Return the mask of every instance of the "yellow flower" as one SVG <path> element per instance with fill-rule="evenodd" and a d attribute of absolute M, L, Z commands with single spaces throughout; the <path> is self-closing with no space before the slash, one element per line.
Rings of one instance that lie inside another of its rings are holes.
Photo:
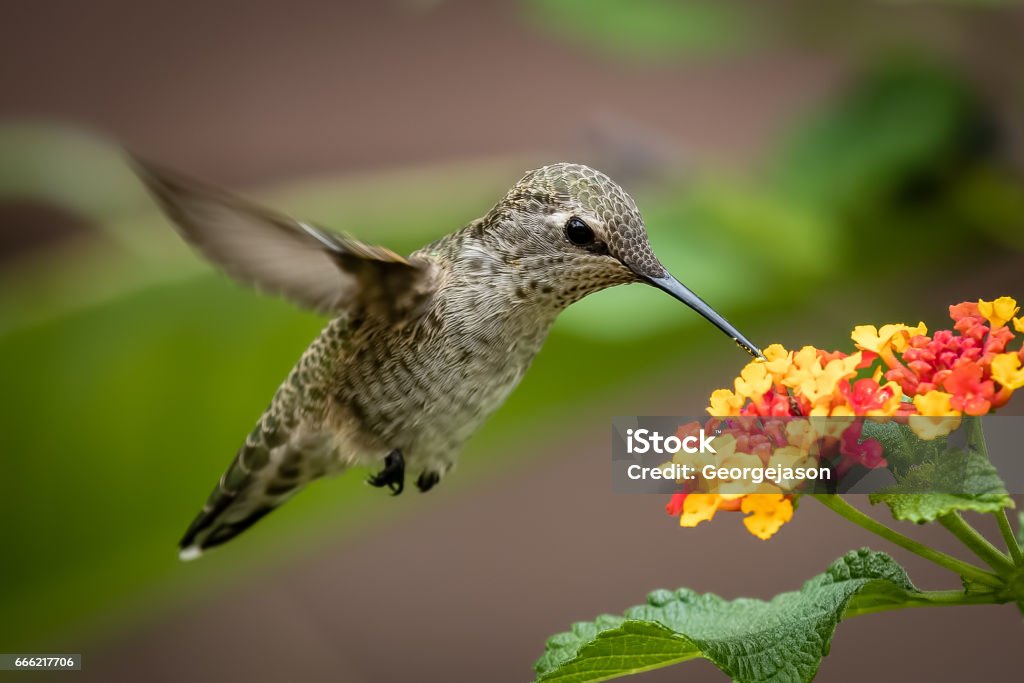
<path fill-rule="evenodd" d="M 763 540 L 767 540 L 779 530 L 783 524 L 791 520 L 793 515 L 793 506 L 791 501 L 780 494 L 759 494 L 744 497 L 741 503 L 741 510 L 748 515 L 742 520 L 749 532 Z"/>
<path fill-rule="evenodd" d="M 920 415 L 911 415 L 908 419 L 908 426 L 918 437 L 924 440 L 931 440 L 948 434 L 959 427 L 961 420 L 960 412 L 951 407 L 952 394 L 935 390 L 923 395 L 915 396 L 913 402 Z"/>
<path fill-rule="evenodd" d="M 878 329 L 873 325 L 859 325 L 854 328 L 851 334 L 851 338 L 858 348 L 878 353 L 881 346 L 889 341 L 888 339 L 883 340 L 880 335 Z"/>
<path fill-rule="evenodd" d="M 910 428 L 918 438 L 928 441 L 945 436 L 954 431 L 959 427 L 961 420 L 960 416 L 948 417 L 911 415 L 908 419 L 908 424 Z"/>
<path fill-rule="evenodd" d="M 715 441 L 716 461 L 730 456 L 735 452 L 736 444 L 736 437 L 732 434 L 724 433 L 715 437 Z"/>
<path fill-rule="evenodd" d="M 1014 352 L 996 355 L 992 361 L 990 366 L 992 378 L 1004 387 L 1014 390 L 1019 389 L 1024 385 L 1024 371 L 1019 355 Z"/>
<path fill-rule="evenodd" d="M 857 371 L 856 367 L 861 361 L 861 353 L 859 352 L 846 358 L 830 360 L 823 368 L 819 362 L 805 368 L 794 374 L 787 382 L 799 379 L 799 384 L 792 386 L 800 396 L 807 399 L 811 404 L 810 415 L 815 416 L 828 416 L 830 411 L 838 383 L 855 375 Z"/>
<path fill-rule="evenodd" d="M 769 460 L 768 467 L 780 469 L 790 468 L 794 469 L 802 467 L 813 467 L 817 464 L 815 458 L 808 457 L 808 451 L 791 445 L 775 449 Z M 780 479 L 776 486 L 789 491 L 803 483 L 804 479 Z"/>
<path fill-rule="evenodd" d="M 842 415 L 838 417 L 847 417 L 851 419 L 833 419 L 837 416 L 835 408 L 829 420 L 790 418 L 786 424 L 786 437 L 789 444 L 798 448 L 804 452 L 812 455 L 817 452 L 817 442 L 823 438 L 830 437 L 840 439 L 848 426 L 854 422 L 851 415 Z"/>
<path fill-rule="evenodd" d="M 823 369 L 813 347 L 805 347 L 794 355 L 794 361 L 783 381 L 784 385 L 802 394 L 806 393 L 816 394 L 817 378 L 822 374 Z M 812 353 L 807 353 L 809 349 Z"/>
<path fill-rule="evenodd" d="M 711 394 L 709 407 L 705 410 L 713 417 L 723 417 L 736 415 L 740 415 L 740 409 L 744 402 L 744 398 L 727 389 L 717 389 Z"/>
<path fill-rule="evenodd" d="M 851 378 L 857 373 L 857 367 L 861 362 L 863 354 L 859 351 L 844 358 L 831 360 L 823 369 L 823 374 L 829 378 L 829 382 L 834 386 L 841 380 Z"/>
<path fill-rule="evenodd" d="M 741 375 L 735 381 L 736 393 L 745 398 L 749 398 L 756 401 L 773 386 L 773 378 L 768 374 L 763 361 L 752 361 L 741 371 Z"/>
<path fill-rule="evenodd" d="M 723 494 L 727 493 L 740 495 L 754 493 L 761 484 L 754 479 L 754 472 L 763 469 L 763 463 L 759 457 L 750 453 L 736 452 L 725 453 L 718 452 L 716 467 L 720 468 L 731 469 L 735 468 L 746 475 L 736 479 L 723 479 L 717 478 L 709 483 L 715 492 Z"/>
<path fill-rule="evenodd" d="M 805 346 L 793 355 L 791 365 L 786 374 L 783 383 L 790 388 L 794 388 L 819 374 L 822 370 L 816 349 L 812 346 Z"/>
<path fill-rule="evenodd" d="M 913 407 L 917 409 L 923 415 L 937 416 L 950 415 L 960 415 L 951 408 L 950 401 L 952 394 L 934 389 L 923 395 L 913 397 Z"/>
<path fill-rule="evenodd" d="M 716 463 L 718 467 L 731 468 L 758 468 L 764 465 L 758 456 L 749 453 L 741 452 L 734 452 L 734 446 L 727 450 L 717 449 Z M 716 447 L 717 445 L 717 436 L 716 438 Z"/>
<path fill-rule="evenodd" d="M 687 527 L 693 527 L 702 522 L 711 520 L 724 498 L 716 494 L 709 494 L 693 493 L 686 496 L 680 516 L 680 526 Z"/>
<path fill-rule="evenodd" d="M 992 328 L 996 329 L 1004 325 L 1015 316 L 1020 309 L 1016 302 L 1012 297 L 1004 296 L 992 301 L 978 300 L 978 310 L 980 314 L 988 320 Z"/>
<path fill-rule="evenodd" d="M 856 326 L 851 334 L 851 338 L 860 349 L 882 354 L 892 348 L 899 352 L 905 350 L 911 337 L 928 333 L 927 328 L 922 321 L 914 328 L 904 324 L 887 324 L 878 329 L 873 325 L 864 325 Z"/>
<path fill-rule="evenodd" d="M 833 410 L 832 417 L 840 416 L 851 418 L 842 420 L 834 419 L 818 421 L 816 427 L 822 437 L 830 437 L 836 439 L 841 439 L 847 428 L 855 422 L 853 412 L 843 413 L 838 413 L 838 408 Z M 844 405 L 843 410 L 849 410 Z"/>
<path fill-rule="evenodd" d="M 812 421 L 808 419 L 791 419 L 786 422 L 785 430 L 788 443 L 796 447 L 805 452 L 810 452 L 820 437 L 816 430 L 812 427 Z"/>
<path fill-rule="evenodd" d="M 768 372 L 772 375 L 774 380 L 780 382 L 785 376 L 792 364 L 794 355 L 779 344 L 773 344 L 762 350 L 766 360 L 762 363 Z"/>
<path fill-rule="evenodd" d="M 774 467 L 793 468 L 803 466 L 803 461 L 808 459 L 807 450 L 791 445 L 783 447 L 776 448 L 773 452 L 769 460 L 768 467 Z"/>
<path fill-rule="evenodd" d="M 1024 333 L 1024 317 L 1020 318 L 1014 318 L 1013 323 L 1015 330 L 1019 333 Z"/>
<path fill-rule="evenodd" d="M 924 322 L 919 321 L 918 325 L 914 327 L 902 325 L 898 326 L 902 328 L 893 336 L 892 343 L 894 349 L 901 353 L 909 346 L 909 340 L 914 337 L 919 336 L 926 335 L 928 331 Z"/>
<path fill-rule="evenodd" d="M 828 412 L 828 418 L 851 418 L 858 414 L 848 405 L 833 405 L 833 410 Z M 812 417 L 820 417 L 816 415 Z"/>

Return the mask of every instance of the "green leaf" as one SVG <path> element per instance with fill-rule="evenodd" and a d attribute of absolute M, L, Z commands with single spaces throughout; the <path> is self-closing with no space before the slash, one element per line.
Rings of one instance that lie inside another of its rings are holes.
<path fill-rule="evenodd" d="M 987 460 L 982 461 L 974 454 L 953 452 L 948 456 L 966 459 L 971 478 L 970 483 L 978 488 L 978 493 L 911 493 L 916 488 L 934 491 L 936 478 L 929 474 L 940 467 L 926 466 L 898 484 L 882 492 L 871 494 L 869 498 L 872 504 L 886 503 L 895 519 L 920 523 L 931 522 L 939 517 L 957 511 L 969 510 L 981 513 L 994 513 L 1004 508 L 1013 506 L 1013 501 L 1006 492 L 998 475 Z"/>
<path fill-rule="evenodd" d="M 889 466 L 898 480 L 896 484 L 870 496 L 871 504 L 886 503 L 895 519 L 921 523 L 933 521 L 939 517 L 957 511 L 969 510 L 984 513 L 991 513 L 1014 505 L 997 471 L 988 458 L 980 425 L 976 420 L 967 418 L 962 429 L 968 433 L 969 444 L 965 447 L 952 446 L 948 438 L 926 441 L 917 437 L 909 427 L 893 422 L 865 421 L 864 437 L 877 439 L 882 443 Z"/>
<path fill-rule="evenodd" d="M 755 32 L 756 10 L 705 0 L 605 0 L 599 3 L 588 0 L 532 0 L 527 7 L 530 18 L 544 30 L 561 39 L 568 38 L 584 48 L 602 51 L 628 58 L 652 60 L 694 55 L 724 54 L 748 48 L 763 38 L 764 30 Z"/>
<path fill-rule="evenodd" d="M 907 426 L 891 420 L 882 421 L 865 419 L 863 423 L 862 440 L 875 439 L 882 444 L 888 467 L 897 477 L 903 476 L 913 468 L 934 460 L 942 452 L 949 450 L 948 438 L 944 437 L 928 440 L 919 439 Z"/>
<path fill-rule="evenodd" d="M 1019 545 L 1024 546 L 1024 511 L 1020 511 L 1018 514 L 1018 526 L 1016 534 L 1016 539 Z"/>
<path fill-rule="evenodd" d="M 919 594 L 902 568 L 884 553 L 863 549 L 852 551 L 832 564 L 827 571 L 808 581 L 799 591 L 780 594 L 769 602 L 745 598 L 730 601 L 713 594 L 699 594 L 687 589 L 654 591 L 648 596 L 647 604 L 631 608 L 621 617 L 603 615 L 593 622 L 575 624 L 570 632 L 559 634 L 548 640 L 545 654 L 536 662 L 537 682 L 579 683 L 600 681 L 702 657 L 709 660 L 730 677 L 740 682 L 809 681 L 816 675 L 822 657 L 827 654 L 835 627 L 848 611 L 862 612 L 906 603 Z"/>

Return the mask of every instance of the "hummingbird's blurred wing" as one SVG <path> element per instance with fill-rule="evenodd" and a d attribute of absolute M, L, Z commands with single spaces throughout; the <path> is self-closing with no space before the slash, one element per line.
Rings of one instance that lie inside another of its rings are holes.
<path fill-rule="evenodd" d="M 213 187 L 135 159 L 136 171 L 186 241 L 237 280 L 266 292 L 283 296 L 303 307 L 317 312 L 336 315 L 368 315 L 399 319 L 414 312 L 433 291 L 432 265 L 425 261 L 408 260 L 385 248 L 365 244 L 353 239 L 280 214 Z"/>

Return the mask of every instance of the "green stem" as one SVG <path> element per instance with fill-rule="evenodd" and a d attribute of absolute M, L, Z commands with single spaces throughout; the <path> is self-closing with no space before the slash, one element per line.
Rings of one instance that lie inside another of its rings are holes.
<path fill-rule="evenodd" d="M 968 548 L 1000 574 L 1006 574 L 1013 571 L 1014 565 L 1007 557 L 962 518 L 958 511 L 938 517 L 938 521 Z"/>
<path fill-rule="evenodd" d="M 829 494 L 814 494 L 813 498 L 841 516 L 863 528 L 903 548 L 956 573 L 965 578 L 980 584 L 995 588 L 1002 588 L 1003 582 L 999 577 L 987 571 L 930 547 L 901 534 L 865 514 L 844 500 L 841 495 Z"/>
<path fill-rule="evenodd" d="M 925 607 L 986 604 L 998 604 L 1007 602 L 1006 598 L 1001 597 L 996 593 L 967 593 L 961 590 L 943 590 L 941 591 L 928 591 L 908 596 L 903 600 L 897 603 L 877 603 L 858 606 L 856 597 L 850 602 L 843 615 L 843 619 L 879 612 L 896 610 L 915 607 Z"/>
<path fill-rule="evenodd" d="M 1010 524 L 1005 508 L 995 515 L 999 528 L 1011 557 L 1015 565 L 1019 566 L 1024 565 L 1024 555 L 1016 539 Z"/>

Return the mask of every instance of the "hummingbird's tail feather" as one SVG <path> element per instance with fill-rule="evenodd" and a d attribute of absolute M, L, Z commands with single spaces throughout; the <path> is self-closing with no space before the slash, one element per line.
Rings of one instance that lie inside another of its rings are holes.
<path fill-rule="evenodd" d="M 245 470 L 247 446 L 239 452 L 234 461 L 222 477 L 201 510 L 190 525 L 179 543 L 181 549 L 179 556 L 183 561 L 197 558 L 207 549 L 224 543 L 243 532 L 290 497 L 284 493 L 273 496 L 268 494 L 257 473 Z M 294 493 L 299 487 L 289 489 L 288 494 Z"/>
<path fill-rule="evenodd" d="M 181 540 L 181 560 L 196 559 L 205 549 L 222 544 L 238 535 L 289 499 L 308 483 L 322 476 L 341 472 L 346 466 L 335 457 L 337 447 L 335 430 L 323 427 L 333 351 L 346 327 L 344 321 L 334 320 L 307 350 L 275 394 L 271 402 Z"/>
<path fill-rule="evenodd" d="M 240 534 L 289 499 L 310 481 L 324 473 L 310 453 L 306 453 L 290 440 L 270 448 L 265 439 L 265 419 L 238 453 L 230 466 L 224 473 L 203 507 L 186 531 L 179 544 L 181 549 L 179 556 L 183 561 L 198 558 L 204 550 L 225 543 Z"/>

